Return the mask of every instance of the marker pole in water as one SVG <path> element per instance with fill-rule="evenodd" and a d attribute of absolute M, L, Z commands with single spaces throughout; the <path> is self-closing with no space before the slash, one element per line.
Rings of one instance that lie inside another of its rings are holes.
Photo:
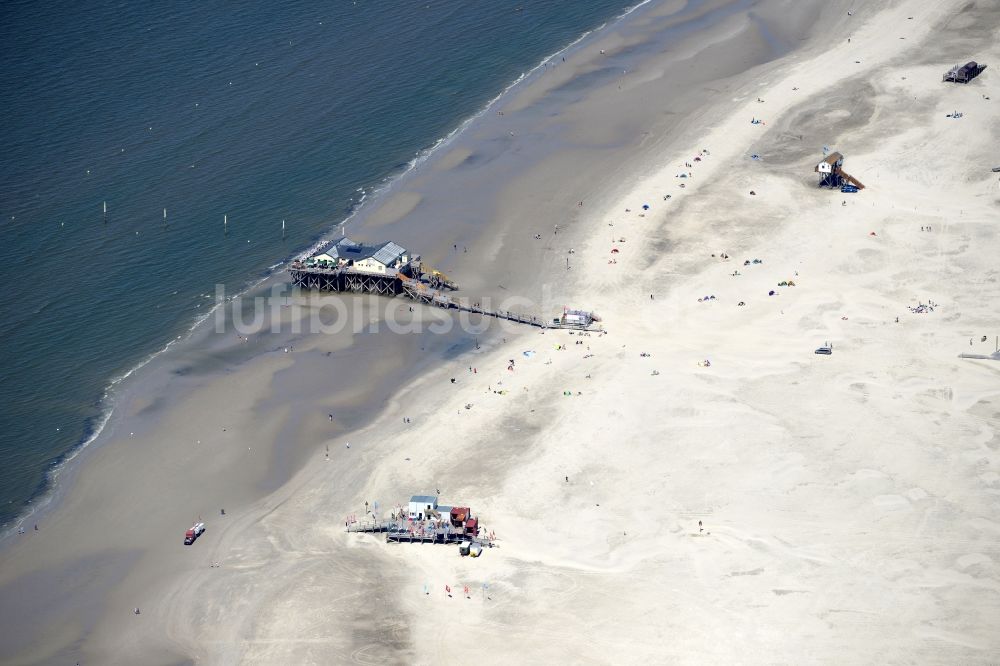
<path fill-rule="evenodd" d="M 283 218 L 282 223 L 282 238 L 284 241 L 285 237 L 285 232 L 286 228 L 285 221 Z"/>
<path fill-rule="evenodd" d="M 163 210 L 163 223 L 165 227 L 168 224 L 167 219 L 167 210 L 165 207 Z"/>
<path fill-rule="evenodd" d="M 228 218 L 227 214 L 224 214 L 224 235 L 228 235 Z"/>
<path fill-rule="evenodd" d="M 105 225 L 107 222 L 107 208 L 106 201 L 104 201 L 103 204 L 103 221 Z"/>

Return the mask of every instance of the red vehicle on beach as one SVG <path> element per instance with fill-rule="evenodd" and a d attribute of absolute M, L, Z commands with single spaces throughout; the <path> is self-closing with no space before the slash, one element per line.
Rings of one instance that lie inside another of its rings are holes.
<path fill-rule="evenodd" d="M 184 545 L 192 545 L 195 541 L 205 530 L 205 524 L 202 522 L 198 522 L 185 532 Z"/>

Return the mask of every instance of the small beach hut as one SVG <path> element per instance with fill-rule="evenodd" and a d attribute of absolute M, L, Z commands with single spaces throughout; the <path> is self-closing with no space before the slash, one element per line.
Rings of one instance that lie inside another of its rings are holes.
<path fill-rule="evenodd" d="M 411 496 L 408 507 L 408 515 L 410 519 L 417 520 L 423 520 L 428 517 L 431 511 L 436 511 L 438 507 L 438 496 L 422 495 Z"/>
<path fill-rule="evenodd" d="M 815 166 L 815 172 L 819 173 L 828 174 L 834 173 L 837 169 L 843 165 L 844 158 L 840 152 L 834 152 L 824 157 L 824 159 Z"/>
<path fill-rule="evenodd" d="M 450 513 L 450 521 L 452 526 L 457 527 L 463 527 L 465 523 L 471 516 L 471 510 L 467 507 L 452 507 Z"/>

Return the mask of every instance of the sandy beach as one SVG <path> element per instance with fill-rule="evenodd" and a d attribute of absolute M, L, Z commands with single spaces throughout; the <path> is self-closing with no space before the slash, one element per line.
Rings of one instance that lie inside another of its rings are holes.
<path fill-rule="evenodd" d="M 339 296 L 287 295 L 247 337 L 206 332 L 135 382 L 122 399 L 102 440 L 62 477 L 51 506 L 0 552 L 0 659 L 5 663 L 239 664 L 372 663 L 995 663 L 1000 655 L 1000 374 L 997 251 L 1000 247 L 1000 154 L 1000 7 L 990 2 L 901 0 L 882 6 L 766 2 L 728 14 L 709 35 L 677 3 L 656 3 L 587 39 L 391 189 L 358 223 L 365 232 L 413 247 L 462 283 L 457 295 L 550 316 L 565 305 L 599 312 L 604 330 L 584 333 L 494 323 L 482 332 L 396 334 L 388 322 L 445 322 L 455 316 L 398 299 L 354 299 L 346 309 L 354 329 L 324 334 L 303 323 Z M 471 506 L 497 545 L 476 559 L 459 557 L 454 547 L 385 543 L 381 536 L 345 533 L 345 520 L 376 500 L 383 515 L 415 494 L 438 493 L 443 503 Z M 816 187 L 825 147 L 845 156 L 843 168 L 866 186 L 855 194 Z M 972 59 L 990 66 L 967 86 L 940 81 L 947 68 Z M 184 528 L 200 517 L 209 529 L 191 548 L 181 545 Z M 447 217 L 447 236 L 434 238 L 413 221 Z M 489 179 L 472 205 L 456 196 Z M 720 1 L 700 11 L 728 11 Z"/>

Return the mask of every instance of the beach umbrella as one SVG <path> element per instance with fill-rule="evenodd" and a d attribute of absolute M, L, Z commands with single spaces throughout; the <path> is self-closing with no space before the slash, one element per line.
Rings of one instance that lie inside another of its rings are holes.
<path fill-rule="evenodd" d="M 643 210 L 647 210 L 651 207 L 647 204 L 643 204 L 642 206 Z"/>

